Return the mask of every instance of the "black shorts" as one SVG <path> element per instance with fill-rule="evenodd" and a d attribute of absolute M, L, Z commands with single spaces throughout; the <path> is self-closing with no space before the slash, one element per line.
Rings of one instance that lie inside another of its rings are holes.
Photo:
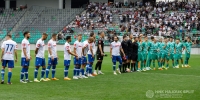
<path fill-rule="evenodd" d="M 136 54 L 131 54 L 130 59 L 130 60 L 135 61 L 137 61 L 138 55 Z"/>
<path fill-rule="evenodd" d="M 105 57 L 100 54 L 102 53 L 97 53 L 97 57 L 96 55 L 98 61 L 99 60 L 103 60 L 103 57 Z"/>

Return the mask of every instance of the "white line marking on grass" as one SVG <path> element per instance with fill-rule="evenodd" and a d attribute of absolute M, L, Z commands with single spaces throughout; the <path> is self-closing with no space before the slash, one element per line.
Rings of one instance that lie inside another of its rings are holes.
<path fill-rule="evenodd" d="M 144 74 L 156 74 L 163 75 L 167 75 L 180 76 L 185 76 L 196 77 L 200 77 L 200 76 L 192 75 L 185 75 L 181 74 L 183 75 L 179 74 L 170 74 L 158 73 L 141 73 Z"/>

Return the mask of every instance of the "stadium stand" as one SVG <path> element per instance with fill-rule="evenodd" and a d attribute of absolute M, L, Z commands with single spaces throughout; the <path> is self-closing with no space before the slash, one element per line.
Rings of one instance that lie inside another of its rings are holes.
<path fill-rule="evenodd" d="M 76 34 L 83 34 L 83 40 L 87 39 L 89 33 L 93 32 L 97 34 L 101 31 L 104 31 L 106 34 L 106 45 L 109 45 L 112 40 L 112 36 L 116 35 L 121 36 L 125 34 L 133 33 L 136 37 L 140 34 L 145 34 L 149 36 L 153 35 L 156 36 L 174 36 L 174 38 L 180 38 L 184 41 L 184 37 L 192 36 L 193 41 L 196 41 L 199 45 L 200 37 L 199 31 L 200 29 L 200 25 L 199 21 L 200 17 L 200 10 L 198 5 L 194 3 L 178 2 L 171 2 L 167 3 L 163 2 L 159 2 L 155 5 L 151 5 L 150 2 L 143 4 L 141 2 L 131 3 L 122 6 L 122 3 L 117 2 L 113 4 L 103 3 L 97 3 L 93 2 L 93 3 L 88 4 L 85 10 L 81 8 L 77 9 L 62 9 L 64 10 L 42 7 L 34 6 L 29 9 L 23 9 L 22 11 L 4 10 L 0 15 L 0 22 L 1 20 L 0 29 L 0 39 L 4 38 L 6 33 L 10 32 L 15 25 L 23 18 L 25 18 L 19 25 L 16 30 L 12 31 L 14 38 L 16 42 L 20 43 L 23 37 L 22 33 L 25 31 L 30 31 L 33 37 L 30 39 L 30 43 L 35 43 L 38 38 L 39 38 L 41 33 L 45 32 L 49 34 L 55 33 L 59 33 L 59 44 L 64 44 L 65 41 L 63 39 L 66 35 L 70 35 L 75 38 L 73 38 L 72 43 L 76 40 Z"/>

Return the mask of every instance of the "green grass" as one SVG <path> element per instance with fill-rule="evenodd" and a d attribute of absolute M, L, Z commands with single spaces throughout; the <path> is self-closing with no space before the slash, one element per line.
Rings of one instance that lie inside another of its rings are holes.
<path fill-rule="evenodd" d="M 155 94 L 152 100 L 168 99 L 193 100 L 199 100 L 200 98 L 199 93 L 200 95 L 200 73 L 199 64 L 200 55 L 192 55 L 190 61 L 191 68 L 185 68 L 173 69 L 170 64 L 170 69 L 161 71 L 160 70 L 143 72 L 132 73 L 128 73 L 115 76 L 112 72 L 112 65 L 110 57 L 105 57 L 102 68 L 102 70 L 106 75 L 100 75 L 94 78 L 83 79 L 67 81 L 62 80 L 64 75 L 63 58 L 63 52 L 59 52 L 59 60 L 56 72 L 56 77 L 60 79 L 59 81 L 51 81 L 47 82 L 33 83 L 23 84 L 19 83 L 20 73 L 21 68 L 20 65 L 20 59 L 18 59 L 18 63 L 15 64 L 15 68 L 13 70 L 12 85 L 3 84 L 2 86 L 0 83 L 0 100 L 139 100 L 150 99 L 146 97 L 146 93 L 149 89 L 155 92 L 165 90 L 178 90 L 182 91 L 187 90 L 194 90 L 193 93 L 172 94 L 168 93 L 163 93 L 169 96 L 161 96 L 161 93 L 153 93 Z M 33 80 L 34 64 L 34 56 L 29 70 L 29 79 Z M 71 78 L 73 73 L 73 66 L 71 61 L 70 71 L 69 72 Z M 5 76 L 5 81 L 7 81 L 7 70 Z M 19 57 L 20 58 L 21 51 L 19 51 Z M 32 57 L 34 54 L 32 50 Z M 40 70 L 38 75 L 40 77 Z M 177 94 L 179 98 L 175 97 Z M 47 52 L 46 55 L 47 58 Z"/>

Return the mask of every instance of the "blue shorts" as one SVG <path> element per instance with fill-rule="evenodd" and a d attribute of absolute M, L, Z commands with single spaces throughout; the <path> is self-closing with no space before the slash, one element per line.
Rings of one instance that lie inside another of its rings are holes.
<path fill-rule="evenodd" d="M 87 64 L 87 59 L 84 55 L 81 60 L 81 64 Z"/>
<path fill-rule="evenodd" d="M 41 66 L 45 66 L 46 65 L 45 58 L 42 58 L 36 57 L 35 64 L 35 66 L 40 67 Z"/>
<path fill-rule="evenodd" d="M 121 56 L 112 56 L 112 62 L 120 61 L 118 62 L 121 64 L 122 64 L 122 60 Z"/>
<path fill-rule="evenodd" d="M 70 66 L 70 60 L 64 60 L 64 66 Z"/>
<path fill-rule="evenodd" d="M 14 60 L 3 60 L 2 62 L 2 66 L 5 67 L 7 67 L 7 63 L 8 64 L 8 68 L 14 68 Z"/>
<path fill-rule="evenodd" d="M 50 57 L 49 59 L 48 57 L 48 65 L 57 65 L 57 60 L 58 62 L 57 58 L 54 58 L 53 62 Z"/>
<path fill-rule="evenodd" d="M 74 58 L 74 65 L 81 65 L 81 62 L 82 58 L 75 59 L 77 58 L 75 56 Z"/>
<path fill-rule="evenodd" d="M 96 58 L 91 56 L 93 55 L 90 54 L 88 54 L 88 62 L 90 63 L 94 62 L 94 58 Z"/>
<path fill-rule="evenodd" d="M 30 59 L 29 61 L 26 61 L 26 58 L 21 58 L 21 66 L 24 67 L 28 67 L 30 63 Z"/>

